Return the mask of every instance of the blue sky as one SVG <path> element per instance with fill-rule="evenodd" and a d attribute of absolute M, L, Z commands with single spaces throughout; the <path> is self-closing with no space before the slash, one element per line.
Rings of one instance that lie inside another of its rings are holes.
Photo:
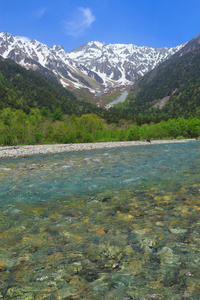
<path fill-rule="evenodd" d="M 6 31 L 15 36 L 23 36 L 31 39 L 36 39 L 49 46 L 56 45 L 60 45 L 64 47 L 66 51 L 71 50 L 81 44 L 96 40 L 97 41 L 108 43 L 121 43 L 134 44 L 139 46 L 166 47 L 174 46 L 188 41 L 200 33 L 200 0 L 56 0 L 7 0 L 1 2 L 0 9 L 0 31 Z"/>

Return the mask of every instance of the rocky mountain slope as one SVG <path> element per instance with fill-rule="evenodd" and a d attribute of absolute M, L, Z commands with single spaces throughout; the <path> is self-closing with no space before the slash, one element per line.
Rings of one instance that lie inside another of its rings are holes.
<path fill-rule="evenodd" d="M 82 45 L 68 53 L 69 57 L 75 62 L 77 67 L 88 75 L 91 76 L 106 87 L 112 86 L 116 86 L 130 85 L 134 81 L 152 69 L 157 65 L 167 59 L 183 46 L 179 46 L 174 48 L 164 48 L 158 49 L 147 47 L 139 47 L 131 44 L 127 45 L 123 44 L 113 44 L 105 45 L 104 43 L 96 42 L 92 42 Z M 87 73 L 87 69 L 89 69 L 91 73 Z"/>
<path fill-rule="evenodd" d="M 135 83 L 129 95 L 129 101 L 127 111 L 132 115 L 137 115 L 140 113 L 153 113 L 152 109 L 157 109 L 157 113 L 162 114 L 160 113 L 166 114 L 169 116 L 175 117 L 179 116 L 190 117 L 191 115 L 200 117 L 200 38 L 200 34 L 190 41 L 174 55 L 166 61 L 161 64 L 145 75 Z"/>
<path fill-rule="evenodd" d="M 122 87 L 132 85 L 134 81 L 145 74 L 170 57 L 183 47 L 183 45 L 171 48 L 163 48 L 157 49 L 150 47 L 138 47 L 134 45 L 116 44 L 105 45 L 104 43 L 96 42 L 90 42 L 75 49 L 69 52 L 65 52 L 64 48 L 60 46 L 55 46 L 50 47 L 35 40 L 30 41 L 21 37 L 15 37 L 6 32 L 0 32 L 0 55 L 4 58 L 10 58 L 25 68 L 39 71 L 45 75 L 57 78 L 64 87 L 75 89 L 86 89 L 95 94 L 101 94 L 107 92 L 109 88 Z"/>
<path fill-rule="evenodd" d="M 26 113 L 30 113 L 31 109 L 40 109 L 43 115 L 47 117 L 52 117 L 58 120 L 62 114 L 72 115 L 70 114 L 80 115 L 90 113 L 95 113 L 104 118 L 108 118 L 108 112 L 97 107 L 87 101 L 79 101 L 74 94 L 65 88 L 55 80 L 45 77 L 41 73 L 26 69 L 13 61 L 0 58 L 0 110 L 7 108 L 21 109 Z"/>

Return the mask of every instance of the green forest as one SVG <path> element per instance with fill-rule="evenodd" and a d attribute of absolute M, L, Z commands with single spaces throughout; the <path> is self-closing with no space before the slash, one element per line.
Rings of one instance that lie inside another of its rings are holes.
<path fill-rule="evenodd" d="M 27 114 L 29 114 L 32 108 L 37 108 L 42 111 L 42 114 L 50 117 L 53 113 L 55 119 L 59 119 L 60 115 L 66 114 L 70 115 L 74 114 L 80 116 L 83 114 L 94 113 L 105 119 L 109 122 L 118 122 L 119 119 L 124 117 L 122 112 L 117 111 L 113 113 L 98 107 L 95 105 L 85 100 L 78 100 L 74 94 L 65 88 L 54 78 L 50 77 L 46 77 L 37 71 L 27 70 L 12 61 L 8 59 L 4 60 L 0 58 L 0 110 L 7 107 L 16 109 L 20 109 Z"/>
<path fill-rule="evenodd" d="M 140 126 L 136 124 L 130 124 L 130 121 L 121 120 L 118 124 L 109 124 L 103 119 L 93 113 L 81 115 L 83 116 L 70 115 L 64 115 L 60 116 L 60 120 L 55 120 L 53 113 L 50 118 L 46 116 L 38 109 L 32 109 L 28 115 L 20 109 L 16 110 L 9 108 L 4 108 L 0 113 L 0 145 L 40 144 L 55 143 L 80 143 L 97 142 L 120 141 L 130 141 L 156 139 L 170 139 L 193 138 L 198 138 L 200 135 L 200 120 L 197 118 L 193 118 L 185 119 L 181 117 L 177 119 L 170 119 L 154 124 L 144 124 Z"/>
<path fill-rule="evenodd" d="M 115 107 L 112 111 L 117 110 L 131 116 L 137 116 L 140 114 L 150 117 L 158 116 L 162 119 L 175 118 L 182 116 L 189 119 L 191 116 L 200 118 L 200 48 L 198 47 L 197 49 L 178 57 L 175 55 L 149 72 L 136 82 L 130 92 L 126 102 Z M 165 106 L 160 110 L 152 107 L 153 105 L 160 102 L 163 98 L 169 96 L 169 99 Z"/>

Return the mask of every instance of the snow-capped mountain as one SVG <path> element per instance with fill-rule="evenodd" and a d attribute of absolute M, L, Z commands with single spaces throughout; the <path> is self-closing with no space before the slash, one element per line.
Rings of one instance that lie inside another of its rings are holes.
<path fill-rule="evenodd" d="M 150 47 L 140 47 L 130 44 L 113 44 L 105 45 L 105 43 L 95 42 L 91 42 L 80 46 L 69 52 L 65 52 L 64 48 L 60 46 L 55 46 L 50 47 L 35 40 L 30 41 L 22 37 L 14 37 L 10 34 L 6 32 L 0 32 L 0 54 L 4 59 L 9 58 L 13 60 L 17 63 L 29 69 L 37 70 L 47 75 L 52 75 L 58 79 L 64 87 L 76 89 L 86 88 L 95 93 L 106 91 L 108 88 L 132 85 L 134 81 L 146 73 L 181 49 L 185 45 L 181 45 L 171 48 L 162 48 L 158 49 Z"/>
<path fill-rule="evenodd" d="M 78 68 L 84 72 L 86 68 L 92 71 L 96 74 L 101 78 L 104 85 L 129 85 L 139 77 L 143 76 L 146 73 L 178 51 L 182 46 L 182 45 L 172 48 L 163 48 L 159 49 L 148 47 L 140 47 L 130 44 L 111 44 L 105 45 L 104 43 L 96 42 L 89 42 L 88 44 L 82 45 L 72 51 L 68 52 L 68 56 L 77 64 Z"/>

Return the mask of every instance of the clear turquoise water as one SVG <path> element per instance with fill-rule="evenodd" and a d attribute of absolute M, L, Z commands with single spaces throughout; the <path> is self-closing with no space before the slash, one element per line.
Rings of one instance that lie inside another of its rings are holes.
<path fill-rule="evenodd" d="M 139 146 L 58 154 L 6 159 L 0 161 L 0 290 L 0 297 L 7 299 L 184 299 L 200 299 L 200 241 L 199 237 L 200 229 L 199 213 L 200 209 L 200 142 L 180 144 Z"/>

